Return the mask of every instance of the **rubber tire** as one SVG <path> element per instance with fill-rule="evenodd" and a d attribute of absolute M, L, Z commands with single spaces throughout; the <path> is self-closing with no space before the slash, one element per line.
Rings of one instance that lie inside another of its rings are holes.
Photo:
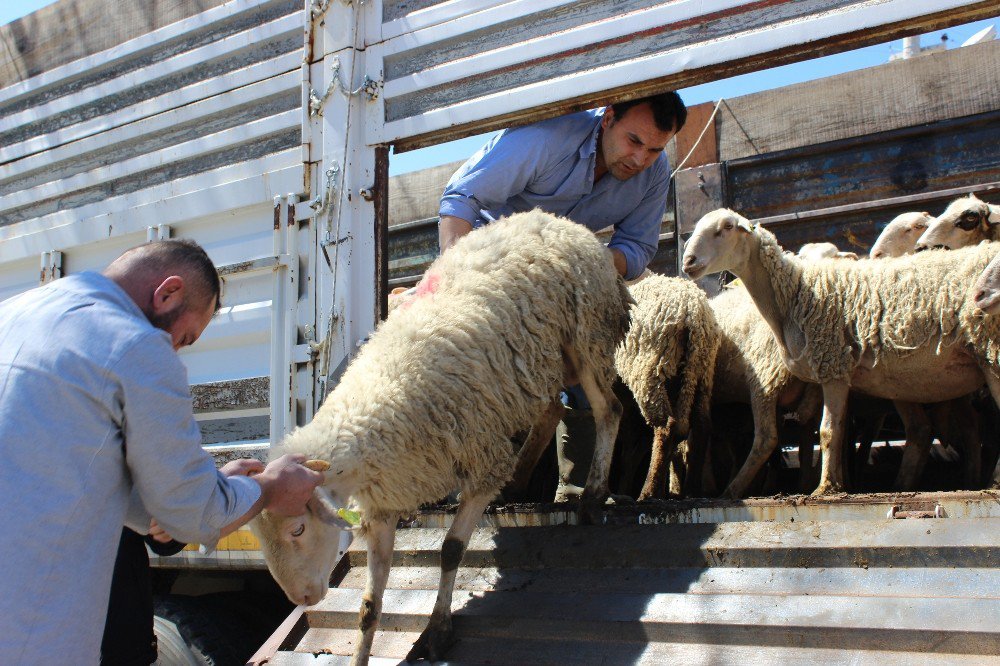
<path fill-rule="evenodd" d="M 241 666 L 246 663 L 248 646 L 236 644 L 241 633 L 240 627 L 234 625 L 225 614 L 213 609 L 201 598 L 178 595 L 171 595 L 154 599 L 154 624 L 172 624 L 189 649 L 190 655 L 179 659 L 177 666 Z M 161 648 L 161 662 L 166 666 L 175 666 L 164 661 L 165 655 Z M 249 647 L 249 655 L 253 652 L 254 647 Z"/>

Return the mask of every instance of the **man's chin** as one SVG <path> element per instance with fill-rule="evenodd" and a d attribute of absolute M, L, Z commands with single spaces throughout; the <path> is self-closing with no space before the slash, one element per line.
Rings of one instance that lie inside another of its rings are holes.
<path fill-rule="evenodd" d="M 642 172 L 639 170 L 631 170 L 621 167 L 617 167 L 611 170 L 611 173 L 614 178 L 620 181 L 626 181 Z"/>

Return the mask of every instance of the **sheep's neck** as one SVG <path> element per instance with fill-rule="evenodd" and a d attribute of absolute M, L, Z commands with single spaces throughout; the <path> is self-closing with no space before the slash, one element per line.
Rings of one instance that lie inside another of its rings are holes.
<path fill-rule="evenodd" d="M 744 266 L 736 273 L 745 286 L 763 318 L 769 326 L 781 350 L 786 357 L 794 355 L 788 347 L 785 335 L 787 316 L 787 310 L 779 300 L 772 268 L 765 265 L 761 257 L 761 238 L 755 237 L 756 247 L 752 249 Z M 779 280 L 778 284 L 794 284 L 788 275 L 785 280 Z M 781 262 L 782 267 L 786 264 Z"/>

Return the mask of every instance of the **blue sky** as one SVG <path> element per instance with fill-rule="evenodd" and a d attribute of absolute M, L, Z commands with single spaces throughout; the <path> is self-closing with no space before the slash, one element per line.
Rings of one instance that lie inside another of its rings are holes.
<path fill-rule="evenodd" d="M 795 64 L 774 68 L 684 89 L 679 92 L 688 105 L 717 100 L 721 97 L 730 98 L 859 69 L 880 65 L 888 61 L 891 55 L 902 50 L 902 41 L 896 41 Z M 393 155 L 390 160 L 390 174 L 394 175 L 466 158 L 478 149 L 491 135 L 485 134 L 429 148 Z M 921 36 L 923 46 L 940 43 L 943 34 L 947 34 L 949 48 L 956 48 L 974 34 L 991 25 L 1000 25 L 1000 19 L 967 24 Z M 0 0 L 0 26 L 50 4 L 55 0 Z"/>

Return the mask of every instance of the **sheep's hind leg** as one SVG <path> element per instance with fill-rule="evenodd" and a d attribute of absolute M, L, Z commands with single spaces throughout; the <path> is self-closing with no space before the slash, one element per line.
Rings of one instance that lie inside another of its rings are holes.
<path fill-rule="evenodd" d="M 399 518 L 393 517 L 392 519 L 372 522 L 368 524 L 366 533 L 368 565 L 368 576 L 359 616 L 359 633 L 356 650 L 350 666 L 360 666 L 368 663 L 375 631 L 378 625 L 381 612 L 383 596 L 392 560 L 396 525 Z"/>
<path fill-rule="evenodd" d="M 506 501 L 520 501 L 525 497 L 532 473 L 537 464 L 539 459 L 552 439 L 558 424 L 565 413 L 565 408 L 559 400 L 554 400 L 546 408 L 531 429 L 529 434 L 519 452 L 512 479 L 502 493 Z"/>
<path fill-rule="evenodd" d="M 921 404 L 896 400 L 893 403 L 903 423 L 906 440 L 901 465 L 894 483 L 893 490 L 898 491 L 905 491 L 912 490 L 916 485 L 926 464 L 933 439 L 930 420 Z"/>
<path fill-rule="evenodd" d="M 600 383 L 593 367 L 581 362 L 578 354 L 571 348 L 564 348 L 564 354 L 576 370 L 581 385 L 591 405 L 596 429 L 596 439 L 593 457 L 580 507 L 580 522 L 587 524 L 600 524 L 603 519 L 603 505 L 610 493 L 608 480 L 615 440 L 623 410 L 621 403 L 613 393 L 610 382 L 604 385 Z"/>
<path fill-rule="evenodd" d="M 676 443 L 670 435 L 674 425 L 674 419 L 670 417 L 666 426 L 655 427 L 649 469 L 644 485 L 639 495 L 638 500 L 642 501 L 654 498 L 663 498 L 666 493 L 667 468 L 673 455 L 673 450 Z"/>
<path fill-rule="evenodd" d="M 750 453 L 737 474 L 730 482 L 722 496 L 729 499 L 737 499 L 743 496 L 760 470 L 777 446 L 776 401 L 772 396 L 764 396 L 755 394 L 750 397 L 754 424 L 754 438 Z"/>
<path fill-rule="evenodd" d="M 443 542 L 441 553 L 441 577 L 436 602 L 427 626 L 409 652 L 406 658 L 407 662 L 424 659 L 434 662 L 441 660 L 454 642 L 451 607 L 453 593 L 457 571 L 465 553 L 469 540 L 478 520 L 496 493 L 490 492 L 480 492 L 474 495 L 463 492 L 463 497 L 458 510 Z"/>

